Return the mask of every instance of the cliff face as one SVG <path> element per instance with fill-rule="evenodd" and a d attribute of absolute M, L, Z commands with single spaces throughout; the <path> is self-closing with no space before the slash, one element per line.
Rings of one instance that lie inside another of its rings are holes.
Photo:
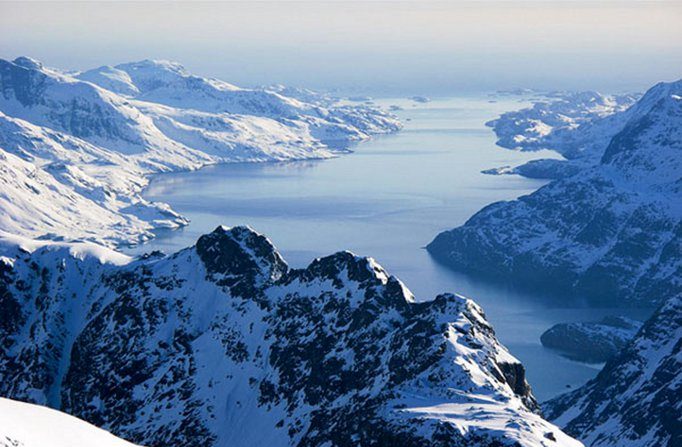
<path fill-rule="evenodd" d="M 305 269 L 290 269 L 266 238 L 246 228 L 220 228 L 200 238 L 195 246 L 169 256 L 153 254 L 133 261 L 92 246 L 52 243 L 20 249 L 6 241 L 0 270 L 0 304 L 3 314 L 0 358 L 2 395 L 57 407 L 142 445 L 213 445 L 217 446 L 276 445 L 377 445 L 524 446 L 581 445 L 541 418 L 521 364 L 499 344 L 481 309 L 472 300 L 444 294 L 429 302 L 416 302 L 408 289 L 371 259 L 343 252 L 316 260 Z"/>

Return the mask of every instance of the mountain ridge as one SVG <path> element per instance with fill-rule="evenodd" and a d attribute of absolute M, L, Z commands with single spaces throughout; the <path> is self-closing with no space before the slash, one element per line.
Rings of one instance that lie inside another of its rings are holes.
<path fill-rule="evenodd" d="M 189 222 L 165 204 L 148 202 L 140 196 L 150 176 L 156 173 L 198 169 L 209 164 L 235 162 L 256 162 L 330 158 L 348 151 L 351 144 L 368 139 L 371 135 L 398 131 L 402 126 L 393 116 L 376 107 L 343 105 L 309 91 L 304 102 L 267 89 L 242 89 L 221 81 L 193 76 L 176 63 L 149 60 L 73 73 L 58 71 L 26 56 L 10 61 L 0 59 L 0 154 L 13 154 L 30 165 L 18 161 L 6 164 L 7 178 L 22 179 L 28 171 L 36 173 L 33 181 L 4 181 L 6 193 L 0 229 L 32 237 L 57 237 L 73 240 L 89 240 L 111 246 L 141 243 L 153 237 L 156 229 L 181 227 Z M 64 191 L 64 200 L 45 192 L 56 188 Z M 100 225 L 95 225 L 99 215 L 106 216 Z M 52 209 L 51 216 L 44 216 L 43 209 Z M 91 210 L 86 214 L 70 210 Z"/>
<path fill-rule="evenodd" d="M 656 305 L 682 291 L 682 268 L 680 250 L 682 230 L 681 184 L 682 160 L 682 102 L 677 94 L 682 87 L 682 81 L 665 87 L 654 87 L 654 93 L 663 90 L 670 94 L 648 104 L 651 95 L 645 94 L 640 101 L 647 107 L 635 105 L 628 109 L 642 112 L 633 115 L 603 150 L 600 162 L 569 177 L 552 182 L 533 193 L 513 201 L 494 203 L 482 209 L 461 227 L 440 234 L 426 247 L 436 259 L 452 267 L 473 272 L 489 272 L 516 283 L 567 295 L 581 295 L 596 304 Z"/>
<path fill-rule="evenodd" d="M 290 269 L 268 239 L 245 227 L 218 228 L 191 247 L 168 256 L 152 255 L 112 264 L 106 256 L 72 255 L 71 243 L 20 248 L 9 242 L 4 245 L 0 266 L 0 304 L 8 316 L 2 326 L 2 395 L 56 406 L 125 438 L 151 446 L 178 443 L 223 446 L 253 445 L 267 442 L 271 445 L 348 445 L 397 442 L 416 446 L 436 439 L 444 445 L 523 446 L 581 445 L 541 419 L 522 366 L 497 340 L 480 307 L 464 297 L 446 294 L 428 302 L 417 302 L 407 288 L 372 259 L 341 252 L 315 260 L 305 269 Z"/>

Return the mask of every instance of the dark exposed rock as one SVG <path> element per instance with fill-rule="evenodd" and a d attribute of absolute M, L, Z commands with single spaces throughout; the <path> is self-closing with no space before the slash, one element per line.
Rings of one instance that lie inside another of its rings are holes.
<path fill-rule="evenodd" d="M 596 152 L 602 160 L 576 174 L 553 182 L 528 195 L 513 201 L 492 204 L 478 212 L 461 227 L 441 233 L 426 247 L 435 259 L 453 268 L 510 281 L 520 286 L 546 291 L 556 295 L 574 295 L 585 297 L 596 305 L 652 306 L 682 292 L 682 209 L 675 204 L 682 202 L 682 99 L 682 81 L 655 86 L 623 115 L 624 123 Z"/>
<path fill-rule="evenodd" d="M 342 252 L 316 260 L 304 269 L 290 269 L 267 239 L 247 228 L 220 228 L 200 238 L 196 246 L 167 257 L 139 258 L 124 266 L 113 266 L 88 257 L 80 259 L 48 247 L 15 256 L 11 276 L 0 275 L 0 284 L 26 317 L 7 327 L 3 335 L 6 346 L 0 353 L 0 393 L 6 396 L 51 405 L 143 445 L 231 446 L 270 445 L 319 446 L 394 445 L 417 446 L 534 446 L 547 441 L 546 432 L 554 433 L 560 445 L 578 445 L 555 427 L 541 419 L 522 365 L 499 344 L 481 309 L 471 301 L 454 295 L 440 295 L 434 301 L 417 303 L 407 289 L 373 260 Z"/>
<path fill-rule="evenodd" d="M 620 352 L 635 335 L 641 326 L 641 322 L 623 317 L 606 317 L 597 322 L 573 323 L 561 323 L 553 326 L 542 334 L 541 339 L 543 346 L 559 350 L 565 356 L 575 360 L 591 363 L 598 363 L 605 362 Z"/>
<path fill-rule="evenodd" d="M 664 303 L 642 327 L 633 340 L 615 357 L 608 361 L 597 377 L 579 389 L 550 400 L 543 407 L 547 417 L 584 442 L 586 446 L 614 447 L 626 445 L 636 447 L 674 447 L 682 444 L 682 384 L 680 372 L 682 368 L 682 296 L 676 296 Z"/>

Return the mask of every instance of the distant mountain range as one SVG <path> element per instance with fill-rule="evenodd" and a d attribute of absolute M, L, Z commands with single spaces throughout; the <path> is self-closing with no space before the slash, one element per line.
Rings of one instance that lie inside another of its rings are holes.
<path fill-rule="evenodd" d="M 580 295 L 597 304 L 642 305 L 657 305 L 682 292 L 682 81 L 657 84 L 629 108 L 595 120 L 584 122 L 570 133 L 575 135 L 566 141 L 563 153 L 587 151 L 598 163 L 580 169 L 572 175 L 553 182 L 533 193 L 513 201 L 494 203 L 478 212 L 461 227 L 439 234 L 427 247 L 436 259 L 454 268 L 507 279 L 524 286 L 543 289 L 555 293 Z M 609 137 L 591 141 L 594 129 L 600 128 L 606 136 L 605 125 L 614 133 Z M 589 149 L 571 142 L 594 141 Z"/>
<path fill-rule="evenodd" d="M 634 113 L 635 109 L 631 107 L 640 95 L 605 95 L 592 91 L 584 92 L 552 92 L 544 94 L 543 99 L 536 101 L 532 107 L 504 113 L 498 118 L 487 123 L 494 131 L 498 138 L 497 144 L 506 149 L 526 151 L 553 150 L 562 155 L 565 159 L 537 159 L 515 167 L 505 167 L 490 169 L 483 172 L 491 174 L 516 174 L 532 178 L 556 179 L 570 176 L 581 170 L 597 164 L 611 138 L 622 129 L 630 114 Z"/>
<path fill-rule="evenodd" d="M 416 302 L 409 289 L 374 261 L 344 251 L 316 260 L 304 269 L 290 269 L 268 239 L 245 227 L 219 228 L 199 239 L 196 245 L 169 256 L 151 254 L 134 260 L 102 247 L 86 243 L 40 242 L 14 237 L 0 240 L 0 308 L 4 317 L 0 329 L 0 395 L 58 408 L 134 442 L 152 447 L 173 445 L 212 446 L 434 445 L 451 446 L 581 446 L 541 417 L 521 364 L 498 341 L 480 306 L 457 295 L 441 295 L 428 302 Z"/>
<path fill-rule="evenodd" d="M 553 329 L 573 333 L 573 346 L 599 332 L 610 359 L 596 380 L 543 405 L 545 420 L 525 378 L 524 366 L 500 344 L 482 309 L 469 299 L 447 293 L 427 302 L 416 300 L 407 287 L 373 260 L 344 251 L 316 260 L 304 269 L 291 269 L 267 238 L 246 227 L 220 228 L 199 238 L 196 245 L 167 256 L 156 252 L 133 258 L 107 248 L 146 240 L 156 228 L 175 228 L 188 222 L 164 204 L 148 202 L 139 196 L 150 174 L 236 161 L 250 162 L 332 157 L 373 134 L 397 131 L 401 124 L 387 112 L 365 105 L 348 106 L 327 95 L 283 86 L 243 89 L 221 81 L 194 76 L 172 61 L 144 61 L 78 72 L 62 72 L 25 57 L 0 64 L 0 396 L 52 407 L 83 419 L 9 399 L 0 399 L 0 447 L 87 446 L 132 446 L 88 424 L 94 424 L 133 442 L 150 447 L 176 445 L 231 447 L 260 445 L 314 447 L 367 445 L 505 447 L 580 447 L 582 441 L 590 447 L 672 447 L 682 443 L 682 355 L 682 81 L 658 84 L 640 98 L 576 94 L 504 116 L 491 124 L 505 147 L 523 150 L 554 149 L 568 159 L 524 165 L 526 175 L 558 179 L 530 195 L 486 207 L 459 228 L 442 233 L 427 247 L 436 259 L 455 268 L 500 277 L 533 288 L 585 297 L 595 304 L 659 307 L 629 343 L 635 324 L 624 335 L 612 325 L 562 325 Z"/>
<path fill-rule="evenodd" d="M 34 237 L 90 240 L 112 246 L 140 242 L 152 237 L 151 230 L 183 226 L 188 222 L 165 205 L 146 201 L 139 196 L 151 173 L 195 169 L 211 163 L 326 158 L 347 150 L 351 143 L 367 139 L 373 134 L 398 131 L 401 125 L 393 116 L 376 108 L 363 105 L 343 106 L 329 97 L 306 90 L 276 86 L 272 88 L 242 89 L 222 81 L 193 76 L 177 63 L 148 60 L 79 72 L 66 72 L 46 67 L 31 58 L 21 57 L 12 61 L 0 60 L 0 157 L 3 161 L 0 179 L 0 231 Z"/>

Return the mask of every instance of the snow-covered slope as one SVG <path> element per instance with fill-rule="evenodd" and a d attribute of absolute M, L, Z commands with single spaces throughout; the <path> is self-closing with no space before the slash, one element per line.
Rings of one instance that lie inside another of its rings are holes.
<path fill-rule="evenodd" d="M 514 201 L 495 203 L 478 212 L 463 226 L 440 234 L 428 246 L 430 253 L 442 262 L 459 269 L 504 277 L 526 286 L 546 288 L 554 293 L 574 292 L 597 302 L 640 304 L 659 303 L 682 290 L 682 82 L 657 85 L 630 109 L 630 118 L 603 149 L 599 164 L 565 179 L 558 180 L 529 195 Z"/>
<path fill-rule="evenodd" d="M 682 444 L 682 296 L 678 295 L 668 300 L 644 325 L 633 341 L 615 358 L 608 362 L 596 378 L 577 390 L 552 400 L 544 406 L 547 416 L 556 423 L 591 447 L 674 447 Z"/>
<path fill-rule="evenodd" d="M 174 228 L 186 224 L 186 220 L 162 204 L 151 203 L 139 197 L 139 193 L 146 184 L 145 169 L 128 160 L 120 154 L 102 149 L 76 138 L 34 125 L 20 119 L 10 117 L 0 112 L 0 170 L 2 174 L 0 178 L 0 231 L 45 238 L 79 238 L 97 241 L 119 241 L 138 242 L 151 237 L 150 229 L 163 227 Z"/>
<path fill-rule="evenodd" d="M 103 430 L 67 414 L 41 406 L 0 398 L 0 447 L 134 447 L 134 445 L 114 436 Z"/>
<path fill-rule="evenodd" d="M 578 157 L 588 152 L 603 150 L 603 146 L 610 138 L 607 131 L 603 136 L 607 141 L 590 141 L 587 137 L 584 126 L 593 127 L 595 122 L 600 121 L 599 126 L 605 126 L 604 119 L 628 109 L 637 99 L 633 95 L 613 96 L 606 96 L 596 92 L 589 91 L 585 92 L 571 93 L 559 95 L 551 95 L 548 99 L 536 102 L 532 107 L 516 111 L 506 112 L 498 118 L 487 123 L 495 132 L 498 137 L 498 144 L 504 148 L 527 151 L 547 149 L 554 150 L 570 159 Z"/>
<path fill-rule="evenodd" d="M 56 236 L 68 239 L 86 239 L 110 245 L 139 242 L 153 236 L 152 229 L 173 228 L 188 223 L 163 204 L 150 203 L 139 197 L 150 173 L 195 169 L 211 163 L 272 161 L 331 157 L 348 149 L 349 144 L 369 138 L 373 134 L 397 131 L 401 124 L 382 110 L 365 106 L 346 106 L 333 103 L 326 95 L 314 102 L 314 91 L 306 93 L 310 103 L 265 89 L 242 89 L 218 80 L 193 76 L 176 63 L 161 61 L 145 61 L 69 74 L 43 66 L 40 62 L 24 57 L 12 61 L 0 60 L 0 156 L 11 160 L 4 169 L 12 172 L 5 186 L 0 230 L 15 232 L 31 237 Z M 35 173 L 36 182 L 43 185 L 30 187 L 21 178 L 29 171 Z M 29 164 L 21 165 L 11 154 Z"/>
<path fill-rule="evenodd" d="M 127 262 L 114 253 L 90 244 L 45 243 L 7 238 L 0 244 L 0 307 L 4 316 L 0 329 L 0 395 L 56 407 L 138 443 L 153 446 L 177 445 L 228 446 L 420 445 L 564 447 L 581 445 L 538 416 L 537 405 L 524 376 L 524 368 L 497 340 L 481 309 L 469 299 L 453 295 L 441 295 L 431 302 L 416 302 L 409 290 L 374 261 L 344 251 L 316 260 L 304 269 L 290 269 L 267 239 L 247 228 L 220 228 L 200 238 L 196 245 L 169 256 L 153 254 Z"/>
<path fill-rule="evenodd" d="M 50 166 L 45 169 L 4 151 L 0 151 L 0 225 L 2 231 L 17 234 L 38 234 L 43 237 L 58 238 L 64 235 L 77 234 L 81 237 L 95 240 L 104 239 L 126 239 L 132 236 L 142 227 L 149 226 L 141 223 L 134 214 L 120 213 L 115 209 L 108 208 L 104 202 L 108 200 L 106 189 L 76 167 L 62 165 Z M 169 214 L 170 219 L 177 217 Z"/>
<path fill-rule="evenodd" d="M 513 168 L 507 167 L 488 170 L 484 173 L 497 174 L 517 174 L 533 178 L 545 178 L 554 179 L 570 176 L 581 170 L 596 164 L 612 137 L 619 132 L 633 111 L 627 111 L 637 100 L 637 95 L 606 96 L 596 92 L 589 91 L 583 92 L 548 95 L 545 99 L 537 102 L 530 108 L 504 113 L 498 118 L 487 123 L 494 131 L 498 138 L 497 144 L 507 149 L 527 151 L 554 150 L 563 156 L 564 160 L 547 159 L 537 160 Z"/>
<path fill-rule="evenodd" d="M 141 115 L 124 98 L 86 82 L 81 82 L 57 71 L 43 67 L 39 62 L 26 58 L 19 58 L 12 62 L 0 59 L 0 110 L 10 116 L 26 120 L 36 125 L 43 126 L 81 138 L 98 145 L 124 153 L 135 153 L 143 151 L 146 145 L 152 144 L 159 136 L 150 120 Z"/>

